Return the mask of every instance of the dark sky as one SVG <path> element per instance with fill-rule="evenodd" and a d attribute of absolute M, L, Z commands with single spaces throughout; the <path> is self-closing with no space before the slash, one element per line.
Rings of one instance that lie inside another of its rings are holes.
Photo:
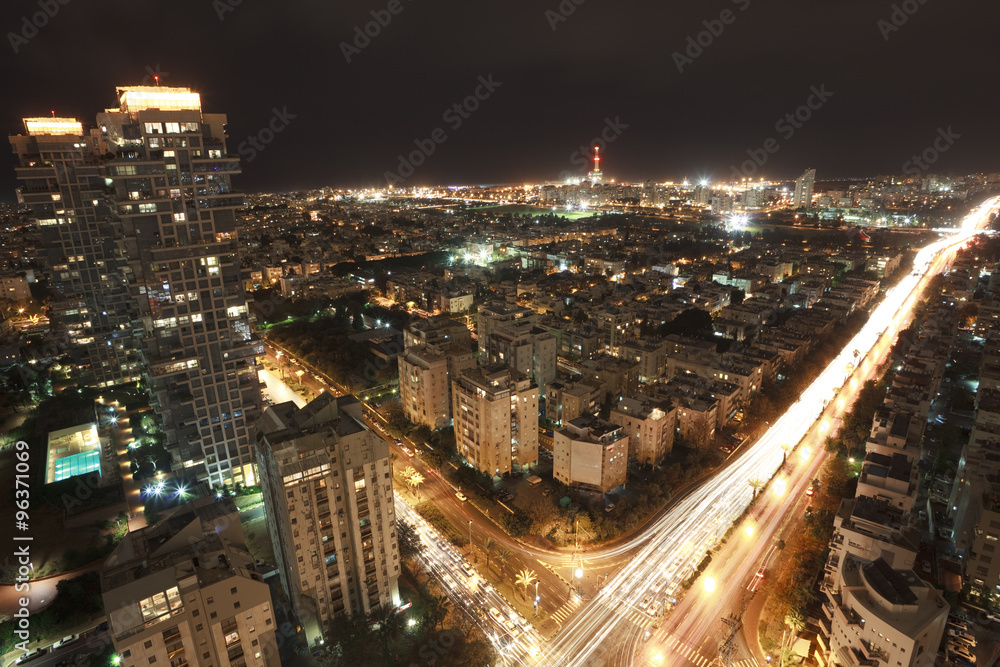
<path fill-rule="evenodd" d="M 114 86 L 138 83 L 158 68 L 164 85 L 189 86 L 202 93 L 204 110 L 228 113 L 231 151 L 268 124 L 276 107 L 296 116 L 247 164 L 239 184 L 246 190 L 281 190 L 320 185 L 352 186 L 385 185 L 384 172 L 398 170 L 398 157 L 440 127 L 445 139 L 404 184 L 501 183 L 554 179 L 564 172 L 584 173 L 574 151 L 599 136 L 608 118 L 627 125 L 605 150 L 604 174 L 627 180 L 725 177 L 771 136 L 779 148 L 756 173 L 783 179 L 815 166 L 819 179 L 901 172 L 910 156 L 932 146 L 940 127 L 959 135 L 932 167 L 937 172 L 997 171 L 999 57 L 996 39 L 1000 2 L 968 0 L 908 0 L 895 6 L 883 0 L 650 2 L 628 0 L 562 0 L 562 7 L 575 10 L 552 27 L 561 1 L 392 0 L 361 2 L 233 0 L 63 0 L 4 0 L 0 13 L 3 94 L 2 123 L 8 134 L 24 131 L 19 119 L 26 115 L 75 115 L 91 124 L 97 112 L 114 104 Z M 401 10 L 348 64 L 341 48 L 377 12 L 396 2 Z M 674 56 L 726 10 L 731 21 L 711 42 L 679 71 Z M 479 76 L 501 83 L 458 128 L 445 111 L 476 91 Z M 46 1 L 59 9 L 15 54 L 11 35 Z M 798 128 L 775 124 L 809 100 L 811 85 L 834 93 Z M 10 159 L 0 170 L 0 200 L 12 199 L 13 171 Z"/>

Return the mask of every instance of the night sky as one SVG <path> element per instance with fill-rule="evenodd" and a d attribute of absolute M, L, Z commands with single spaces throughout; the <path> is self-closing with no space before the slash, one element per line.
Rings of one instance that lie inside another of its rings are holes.
<path fill-rule="evenodd" d="M 163 85 L 188 86 L 202 93 L 204 110 L 228 113 L 231 151 L 253 156 L 238 183 L 242 189 L 275 191 L 317 186 L 384 186 L 386 172 L 399 172 L 399 156 L 417 150 L 414 140 L 443 139 L 402 184 L 494 184 L 545 180 L 587 172 L 579 151 L 613 123 L 603 165 L 606 177 L 630 180 L 730 177 L 752 150 L 767 160 L 753 175 L 790 179 L 812 165 L 821 179 L 903 172 L 905 163 L 951 126 L 951 140 L 930 171 L 955 173 L 1000 170 L 998 108 L 1000 2 L 977 0 L 908 0 L 895 3 L 881 0 L 652 2 L 596 0 L 535 1 L 380 0 L 344 3 L 248 0 L 175 0 L 167 1 L 4 0 L 0 13 L 3 90 L 2 122 L 7 134 L 23 132 L 20 117 L 55 112 L 93 124 L 96 112 L 115 105 L 115 85 L 147 83 L 158 70 Z M 294 116 L 261 152 L 242 142 L 271 123 L 275 108 Z M 813 87 L 833 93 L 801 123 L 778 122 L 809 100 Z M 500 84 L 463 117 L 452 109 L 490 77 Z M 354 50 L 355 29 L 373 21 L 372 10 L 392 18 L 360 49 Z M 22 22 L 48 3 L 59 10 L 34 35 Z M 13 161 L 0 169 L 0 201 L 13 200 Z M 704 47 L 682 55 L 699 36 Z M 760 151 L 770 137 L 773 154 Z"/>

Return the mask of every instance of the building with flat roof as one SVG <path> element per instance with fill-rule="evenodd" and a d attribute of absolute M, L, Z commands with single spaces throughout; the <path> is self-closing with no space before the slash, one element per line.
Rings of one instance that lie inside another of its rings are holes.
<path fill-rule="evenodd" d="M 95 472 L 102 475 L 102 447 L 96 423 L 88 423 L 48 433 L 46 472 L 46 485 L 76 476 Z"/>
<path fill-rule="evenodd" d="M 198 665 L 202 667 L 279 667 L 276 626 L 269 587 L 255 568 L 253 557 L 247 549 L 237 510 L 232 500 L 207 497 L 164 511 L 162 519 L 152 526 L 127 533 L 105 562 L 101 572 L 101 590 L 115 652 L 122 667 L 147 667 L 151 665 Z"/>
<path fill-rule="evenodd" d="M 255 427 L 255 443 L 268 526 L 282 584 L 310 644 L 316 644 L 329 629 L 332 618 L 344 614 L 368 614 L 379 608 L 396 607 L 399 603 L 398 582 L 400 565 L 388 444 L 363 424 L 361 403 L 352 396 L 337 397 L 325 392 L 300 409 L 292 401 L 267 408 Z"/>
<path fill-rule="evenodd" d="M 452 380 L 452 389 L 454 429 L 457 450 L 466 462 L 478 471 L 497 476 L 511 471 L 514 465 L 525 467 L 538 461 L 538 389 L 529 376 L 501 365 L 464 370 Z"/>
<path fill-rule="evenodd" d="M 593 416 L 583 416 L 569 421 L 554 433 L 553 458 L 553 475 L 556 480 L 566 485 L 580 489 L 604 494 L 624 484 L 626 480 L 629 445 L 629 436 L 623 427 Z"/>
<path fill-rule="evenodd" d="M 659 465 L 672 450 L 677 418 L 677 406 L 668 398 L 657 399 L 640 394 L 635 398 L 622 398 L 610 413 L 610 421 L 624 428 L 629 438 L 629 459 L 641 465 Z"/>
<path fill-rule="evenodd" d="M 842 580 L 836 592 L 830 593 L 823 607 L 822 628 L 829 641 L 829 664 L 845 667 L 875 663 L 908 667 L 930 667 L 934 664 L 950 609 L 941 592 L 920 579 L 912 570 L 895 569 L 881 558 L 871 561 L 848 554 L 842 570 Z"/>

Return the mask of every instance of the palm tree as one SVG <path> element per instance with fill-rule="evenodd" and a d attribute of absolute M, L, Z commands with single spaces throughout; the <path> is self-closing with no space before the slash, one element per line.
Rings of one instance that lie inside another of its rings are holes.
<path fill-rule="evenodd" d="M 753 491 L 753 499 L 755 499 L 757 494 L 765 485 L 765 481 L 757 477 L 753 477 L 747 481 L 748 485 L 752 487 Z"/>
<path fill-rule="evenodd" d="M 789 634 L 787 645 L 785 639 L 785 630 L 783 629 L 781 648 L 779 656 L 779 667 L 788 664 L 794 664 L 793 659 L 797 663 L 792 650 L 799 634 L 805 627 L 805 620 L 800 611 L 796 609 L 792 609 L 786 616 L 784 620 L 784 625 L 792 632 Z"/>
<path fill-rule="evenodd" d="M 794 447 L 788 443 L 782 443 L 780 446 L 783 451 L 783 465 L 786 461 L 788 452 Z"/>
<path fill-rule="evenodd" d="M 391 607 L 383 606 L 374 613 L 373 615 L 378 624 L 377 634 L 381 645 L 383 656 L 387 663 L 392 663 L 391 651 L 392 643 L 398 639 L 404 633 L 404 620 L 402 614 L 397 613 Z"/>
<path fill-rule="evenodd" d="M 527 587 L 533 584 L 537 579 L 536 573 L 532 570 L 522 569 L 517 575 L 515 584 L 522 587 L 522 598 L 526 600 L 526 591 Z"/>
<path fill-rule="evenodd" d="M 425 480 L 423 475 L 409 467 L 408 470 L 413 470 L 407 477 L 407 482 L 410 486 L 412 491 L 416 491 L 417 501 L 420 502 L 419 487 Z"/>
<path fill-rule="evenodd" d="M 496 558 L 500 565 L 500 577 L 502 583 L 505 573 L 505 566 L 513 556 L 512 552 L 507 548 L 502 546 L 496 550 Z"/>
<path fill-rule="evenodd" d="M 429 614 L 430 618 L 433 622 L 434 629 L 439 625 L 443 626 L 444 621 L 448 614 L 451 603 L 449 598 L 445 595 L 434 597 L 430 602 L 430 607 Z"/>
<path fill-rule="evenodd" d="M 491 537 L 487 537 L 484 543 L 483 547 L 483 551 L 485 552 L 487 559 L 486 567 L 488 572 L 490 565 L 490 557 L 494 551 L 495 552 L 498 547 L 498 543 Z"/>

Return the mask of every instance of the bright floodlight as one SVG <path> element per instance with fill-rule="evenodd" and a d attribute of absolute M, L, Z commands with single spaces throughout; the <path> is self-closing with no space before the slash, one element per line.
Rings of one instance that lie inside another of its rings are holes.
<path fill-rule="evenodd" d="M 715 579 L 711 577 L 707 577 L 704 581 L 703 585 L 706 592 L 709 593 L 713 593 L 716 587 L 716 583 Z"/>
<path fill-rule="evenodd" d="M 776 495 L 780 496 L 784 495 L 786 488 L 786 483 L 784 479 L 777 479 L 774 484 L 774 491 Z"/>
<path fill-rule="evenodd" d="M 116 416 L 112 416 L 109 421 L 113 424 L 117 424 L 117 420 L 118 421 Z"/>
<path fill-rule="evenodd" d="M 581 578 L 583 576 L 583 572 L 581 568 L 577 568 L 574 573 L 577 578 Z"/>
<path fill-rule="evenodd" d="M 411 627 L 415 626 L 417 622 L 415 619 L 411 618 L 407 620 L 407 624 L 410 628 Z"/>
<path fill-rule="evenodd" d="M 745 533 L 748 537 L 752 537 L 754 532 L 754 528 L 753 525 L 749 524 L 745 527 L 744 531 Z"/>
<path fill-rule="evenodd" d="M 800 448 L 800 459 L 804 462 L 808 461 L 809 457 L 810 457 L 811 453 L 810 449 L 806 447 Z"/>

